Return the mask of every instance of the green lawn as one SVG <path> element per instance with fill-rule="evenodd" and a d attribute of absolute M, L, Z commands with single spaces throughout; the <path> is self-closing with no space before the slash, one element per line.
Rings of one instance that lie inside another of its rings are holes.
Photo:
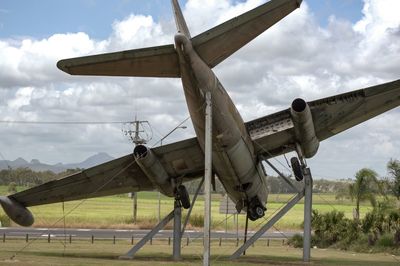
<path fill-rule="evenodd" d="M 61 242 L 48 243 L 41 239 L 26 246 L 25 240 L 9 240 L 4 243 L 0 242 L 0 265 L 7 265 L 129 265 L 200 265 L 202 258 L 202 244 L 200 240 L 189 244 L 182 244 L 182 261 L 176 262 L 171 260 L 172 247 L 168 245 L 166 240 L 153 241 L 153 245 L 146 245 L 132 261 L 118 260 L 119 256 L 127 252 L 131 247 L 129 241 L 119 240 L 114 244 L 110 241 L 99 241 L 92 244 L 88 241 L 75 241 L 71 244 L 67 244 L 65 248 Z M 302 261 L 302 250 L 282 245 L 280 241 L 272 241 L 268 248 L 265 243 L 258 242 L 247 250 L 247 255 L 230 262 L 229 257 L 236 249 L 234 242 L 223 242 L 221 247 L 216 240 L 211 247 L 211 265 L 225 265 L 229 266 L 242 265 L 305 265 Z M 399 265 L 400 257 L 381 253 L 367 254 L 359 254 L 331 249 L 313 249 L 311 253 L 312 259 L 311 265 Z"/>
<path fill-rule="evenodd" d="M 158 220 L 158 192 L 140 192 L 138 195 L 138 222 L 136 225 L 132 224 L 132 199 L 124 195 L 106 197 L 90 199 L 82 201 L 65 202 L 66 227 L 114 228 L 151 228 Z M 63 226 L 63 211 L 61 203 L 31 207 L 30 209 L 35 217 L 35 227 L 59 227 Z M 321 212 L 328 212 L 334 209 L 345 212 L 347 217 L 352 217 L 353 204 L 350 200 L 340 201 L 336 200 L 334 194 L 313 194 L 313 208 Z M 280 220 L 276 226 L 280 230 L 299 230 L 303 219 L 303 203 L 301 201 Z M 212 222 L 214 229 L 224 229 L 227 224 L 229 230 L 235 228 L 233 215 L 228 215 L 227 223 L 225 224 L 226 214 L 219 214 L 219 202 L 222 196 L 218 194 L 214 194 L 212 204 Z M 270 194 L 267 206 L 266 218 L 270 217 L 274 212 L 290 199 L 294 195 L 282 194 Z M 173 199 L 161 195 L 161 218 L 169 213 L 173 207 Z M 200 195 L 193 210 L 194 215 L 203 215 L 204 200 Z M 372 209 L 369 205 L 364 203 L 361 208 L 361 213 L 365 213 Z M 245 223 L 245 215 L 239 215 L 239 227 L 243 228 Z M 250 223 L 250 228 L 254 229 L 258 228 L 261 220 Z M 0 194 L 6 194 L 7 187 L 0 186 Z M 4 210 L 0 210 L 1 215 Z M 182 212 L 185 216 L 186 211 Z"/>

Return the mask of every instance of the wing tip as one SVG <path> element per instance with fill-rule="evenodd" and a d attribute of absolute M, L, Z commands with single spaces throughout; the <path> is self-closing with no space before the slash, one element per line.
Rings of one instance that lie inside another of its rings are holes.
<path fill-rule="evenodd" d="M 0 204 L 3 208 L 4 212 L 6 213 L 9 218 L 19 225 L 27 227 L 32 225 L 34 222 L 34 218 L 32 214 L 27 208 L 17 201 L 12 198 L 8 196 L 0 196 Z"/>
<path fill-rule="evenodd" d="M 69 71 L 69 69 L 67 65 L 66 59 L 64 59 L 59 61 L 58 61 L 56 65 L 57 67 L 57 68 L 66 73 L 71 74 Z"/>

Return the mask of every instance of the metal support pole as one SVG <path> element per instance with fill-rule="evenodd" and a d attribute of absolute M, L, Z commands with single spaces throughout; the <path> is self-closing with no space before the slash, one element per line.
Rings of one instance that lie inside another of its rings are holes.
<path fill-rule="evenodd" d="M 132 248 L 124 255 L 119 257 L 119 259 L 133 259 L 133 257 L 136 253 L 138 251 L 153 237 L 163 228 L 167 225 L 169 221 L 171 221 L 174 217 L 175 210 L 173 210 L 158 224 L 145 236 Z"/>
<path fill-rule="evenodd" d="M 173 260 L 177 261 L 181 259 L 181 207 L 179 201 L 175 201 L 174 206 L 174 218 L 173 237 Z"/>
<path fill-rule="evenodd" d="M 158 192 L 158 222 L 160 222 L 161 212 L 161 205 L 160 207 L 161 203 L 161 199 L 160 198 L 161 194 L 162 193 Z"/>
<path fill-rule="evenodd" d="M 310 260 L 311 244 L 311 227 L 312 205 L 312 192 L 313 182 L 310 169 L 305 167 L 304 172 L 304 189 L 305 193 L 304 208 L 304 222 L 303 245 L 303 261 L 305 262 L 309 262 Z"/>
<path fill-rule="evenodd" d="M 205 121 L 205 149 L 204 147 L 205 155 L 205 171 L 204 175 L 205 179 L 204 190 L 205 203 L 204 214 L 204 237 L 203 241 L 204 246 L 203 257 L 203 265 L 206 266 L 210 265 L 210 236 L 211 214 L 211 188 L 212 166 L 212 105 L 211 92 L 207 91 L 205 96 L 206 100 Z"/>
<path fill-rule="evenodd" d="M 304 195 L 304 191 L 301 191 L 292 199 L 274 216 L 264 225 L 244 244 L 229 258 L 231 259 L 235 259 L 239 258 L 241 254 L 243 254 L 245 250 L 249 247 L 258 239 L 270 228 L 284 215 L 298 202 L 302 199 Z"/>
<path fill-rule="evenodd" d="M 137 192 L 133 192 L 133 221 L 135 225 L 137 221 Z"/>

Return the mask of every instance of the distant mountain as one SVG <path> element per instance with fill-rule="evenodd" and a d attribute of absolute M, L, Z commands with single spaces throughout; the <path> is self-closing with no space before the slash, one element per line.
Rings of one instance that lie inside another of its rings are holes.
<path fill-rule="evenodd" d="M 69 164 L 64 165 L 64 167 L 67 167 L 67 169 L 79 168 L 83 168 L 86 169 L 97 165 L 102 163 L 107 162 L 114 159 L 113 157 L 104 152 L 102 152 L 94 155 L 79 163 Z"/>
<path fill-rule="evenodd" d="M 14 161 L 4 160 L 0 160 L 0 170 L 6 169 L 10 167 L 14 169 L 19 168 L 28 168 L 34 171 L 51 171 L 55 173 L 59 173 L 68 169 L 82 168 L 85 169 L 101 164 L 114 159 L 114 158 L 106 153 L 102 152 L 97 154 L 96 154 L 79 163 L 65 164 L 60 163 L 53 165 L 42 163 L 38 160 L 34 159 L 29 162 L 22 158 L 18 158 Z"/>

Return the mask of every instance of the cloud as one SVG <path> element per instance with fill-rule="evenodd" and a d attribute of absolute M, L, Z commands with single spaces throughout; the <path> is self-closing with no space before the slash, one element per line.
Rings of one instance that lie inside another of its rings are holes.
<path fill-rule="evenodd" d="M 365 0 L 362 19 L 354 23 L 331 16 L 327 27 L 320 26 L 313 12 L 306 2 L 297 10 L 218 66 L 215 71 L 231 96 L 245 120 L 254 119 L 288 107 L 293 99 L 300 97 L 311 100 L 396 79 L 399 77 L 398 64 L 400 60 L 400 18 L 396 13 L 398 2 L 394 0 L 383 3 L 376 0 Z M 65 58 L 172 43 L 175 29 L 173 21 L 160 21 L 150 16 L 132 14 L 124 19 L 112 22 L 112 31 L 107 39 L 101 40 L 94 39 L 84 32 L 55 34 L 45 39 L 26 38 L 0 41 L 0 111 L 2 119 L 44 121 L 112 121 L 131 120 L 137 112 L 140 119 L 149 120 L 154 129 L 154 141 L 159 139 L 187 117 L 188 113 L 180 81 L 175 79 L 81 77 L 66 75 L 55 67 L 56 61 Z M 0 130 L 3 140 L 0 148 L 9 159 L 23 156 L 27 159 L 36 158 L 46 162 L 67 162 L 78 161 L 98 151 L 106 151 L 115 156 L 130 152 L 132 148 L 127 139 L 121 132 L 121 125 L 64 126 L 44 126 L 5 124 Z M 385 164 L 390 157 L 400 158 L 397 121 L 400 114 L 395 110 L 321 143 L 320 152 L 310 161 L 315 176 L 349 176 L 365 165 L 374 168 L 383 174 Z M 232 17 L 254 8 L 264 1 L 258 0 L 239 1 L 227 0 L 188 0 L 183 10 L 193 36 Z M 176 131 L 165 142 L 172 141 L 191 136 L 194 130 L 190 129 Z"/>

